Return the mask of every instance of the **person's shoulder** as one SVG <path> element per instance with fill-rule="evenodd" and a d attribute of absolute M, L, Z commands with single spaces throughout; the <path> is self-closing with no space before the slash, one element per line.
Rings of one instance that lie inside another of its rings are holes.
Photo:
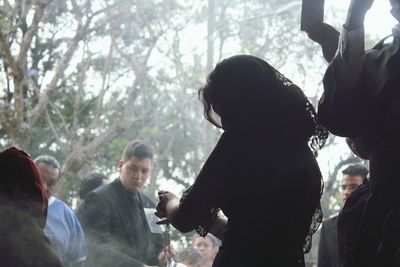
<path fill-rule="evenodd" d="M 111 182 L 107 184 L 102 185 L 89 193 L 88 195 L 96 195 L 103 196 L 111 193 L 116 190 L 118 190 L 118 183 L 120 183 L 119 179 L 117 178 Z"/>
<path fill-rule="evenodd" d="M 108 205 L 119 202 L 121 198 L 121 194 L 123 193 L 121 188 L 123 188 L 121 183 L 119 179 L 115 179 L 115 180 L 108 184 L 103 185 L 90 192 L 86 197 L 85 204 L 85 206 L 89 206 L 92 207 L 93 205 L 98 206 L 98 205 L 102 206 L 107 203 Z"/>
<path fill-rule="evenodd" d="M 76 220 L 77 220 L 75 212 L 72 209 L 72 208 L 67 205 L 64 201 L 57 199 L 55 199 L 54 204 L 58 206 L 56 207 L 61 210 L 62 210 L 66 217 L 75 221 Z"/>
<path fill-rule="evenodd" d="M 227 131 L 223 132 L 214 148 L 209 156 L 205 165 L 210 164 L 210 162 L 214 162 L 218 161 L 220 165 L 221 164 L 221 160 L 228 161 L 234 155 L 241 154 L 237 151 L 243 146 L 240 146 L 241 141 L 239 137 L 238 133 L 231 131 Z"/>
<path fill-rule="evenodd" d="M 54 198 L 51 202 L 50 207 L 53 207 L 58 210 L 60 209 L 69 211 L 73 212 L 71 208 L 63 201 L 59 199 L 54 197 Z"/>
<path fill-rule="evenodd" d="M 231 147 L 231 145 L 236 145 L 242 143 L 243 143 L 243 133 L 242 133 L 239 131 L 224 131 L 220 136 L 215 147 L 216 148 L 223 148 L 227 146 L 228 144 L 228 147 Z"/>
<path fill-rule="evenodd" d="M 54 205 L 61 205 L 61 206 L 65 204 L 64 201 L 61 200 L 53 196 L 51 198 L 50 196 L 49 202 L 49 206 Z"/>

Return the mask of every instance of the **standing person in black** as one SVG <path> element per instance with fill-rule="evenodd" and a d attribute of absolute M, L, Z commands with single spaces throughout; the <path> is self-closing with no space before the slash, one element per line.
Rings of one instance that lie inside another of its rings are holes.
<path fill-rule="evenodd" d="M 277 267 L 297 267 L 304 266 L 304 256 L 302 252 L 307 251 L 312 233 L 316 230 L 322 218 L 319 204 L 321 192 L 321 174 L 312 150 L 320 148 L 327 136 L 327 132 L 316 124 L 314 108 L 300 89 L 261 58 L 245 55 L 237 55 L 224 60 L 218 64 L 208 77 L 206 85 L 198 92 L 204 106 L 205 118 L 224 131 L 216 146 L 198 175 L 194 184 L 184 195 L 180 202 L 174 194 L 164 191 L 159 192 L 160 201 L 157 207 L 158 217 L 166 217 L 179 231 L 186 232 L 196 229 L 204 237 L 208 231 L 223 240 L 213 264 L 214 267 L 272 266 Z M 220 208 L 228 218 L 227 223 L 217 217 L 216 212 Z"/>
<path fill-rule="evenodd" d="M 320 234 L 320 239 L 318 249 L 318 267 L 338 267 L 338 247 L 337 230 L 337 226 L 338 214 L 332 217 L 323 221 Z M 365 182 L 367 182 L 368 168 L 363 165 L 359 164 L 352 164 L 345 168 L 342 172 L 342 177 L 340 180 L 340 199 L 344 204 L 347 200 L 356 189 Z"/>
<path fill-rule="evenodd" d="M 83 218 L 81 216 L 82 210 L 84 209 L 85 201 L 86 198 L 89 193 L 102 185 L 109 183 L 108 179 L 103 173 L 97 172 L 93 172 L 86 176 L 85 176 L 81 182 L 78 193 L 81 202 L 80 203 L 77 208 L 76 207 L 75 213 L 79 220 L 81 224 L 83 224 L 82 222 Z"/>
<path fill-rule="evenodd" d="M 151 233 L 143 208 L 156 208 L 155 204 L 151 199 L 141 192 L 141 190 L 150 176 L 153 162 L 153 150 L 149 145 L 141 141 L 133 141 L 127 145 L 119 162 L 120 177 L 112 182 L 98 188 L 87 195 L 84 207 L 81 211 L 82 220 L 88 240 L 88 265 L 95 267 L 135 267 L 154 266 L 160 264 L 159 257 L 163 247 L 163 238 L 161 234 Z"/>
<path fill-rule="evenodd" d="M 360 156 L 370 161 L 370 183 L 366 186 L 362 186 L 351 195 L 339 215 L 338 222 L 339 266 L 350 267 L 385 267 L 400 266 L 400 202 L 398 168 L 400 160 L 400 24 L 395 25 L 392 31 L 393 42 L 380 42 L 372 49 L 365 51 L 364 38 L 364 17 L 372 5 L 373 0 L 352 0 L 348 12 L 347 18 L 340 37 L 339 49 L 335 57 L 330 64 L 324 76 L 324 94 L 319 103 L 319 121 L 333 133 L 342 136 L 346 136 L 353 151 Z M 390 0 L 392 7 L 391 13 L 400 22 L 400 0 Z"/>

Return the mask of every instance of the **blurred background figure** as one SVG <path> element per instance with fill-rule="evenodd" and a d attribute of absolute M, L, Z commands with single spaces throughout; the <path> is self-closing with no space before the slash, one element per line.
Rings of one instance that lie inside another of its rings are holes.
<path fill-rule="evenodd" d="M 195 236 L 192 243 L 192 247 L 198 251 L 199 251 L 202 256 L 202 261 L 199 267 L 211 267 L 215 257 L 218 251 L 221 244 L 220 240 L 219 240 L 211 234 L 206 234 L 208 235 L 204 237 L 197 235 Z"/>
<path fill-rule="evenodd" d="M 109 182 L 106 175 L 99 172 L 93 172 L 88 175 L 84 177 L 80 185 L 78 194 L 79 194 L 80 201 L 81 201 L 75 212 L 77 216 L 81 223 L 82 225 L 82 219 L 81 214 L 84 207 L 84 203 L 87 195 L 92 191 L 104 184 L 110 183 Z"/>
<path fill-rule="evenodd" d="M 197 250 L 192 247 L 188 247 L 179 252 L 175 257 L 174 260 L 176 262 L 174 266 L 176 267 L 180 266 L 195 267 L 199 267 L 202 261 L 203 261 L 203 257 L 198 250 Z"/>
<path fill-rule="evenodd" d="M 80 185 L 79 192 L 79 196 L 82 202 L 83 201 L 84 201 L 88 193 L 92 191 L 98 187 L 109 182 L 107 178 L 104 174 L 97 172 L 93 172 L 86 176 L 85 176 Z"/>
<path fill-rule="evenodd" d="M 211 267 L 221 244 L 221 241 L 211 234 L 209 234 L 205 237 L 196 234 L 192 240 L 191 246 L 183 250 L 179 253 L 177 255 L 174 259 L 177 262 L 189 267 Z"/>
<path fill-rule="evenodd" d="M 54 157 L 47 155 L 40 155 L 34 160 L 42 176 L 47 192 L 49 198 L 48 203 L 48 215 L 45 228 L 45 232 L 57 254 L 65 266 L 75 267 L 82 266 L 85 262 L 87 253 L 85 237 L 81 226 L 75 214 L 70 207 L 62 201 L 58 199 L 53 195 L 60 175 L 60 164 Z"/>
<path fill-rule="evenodd" d="M 49 241 L 44 234 L 44 229 L 46 220 L 48 200 L 44 185 L 39 171 L 35 164 L 28 154 L 21 150 L 12 147 L 5 150 L 0 153 L 0 215 L 1 219 L 0 224 L 0 252 L 1 266 L 26 267 L 40 267 L 45 266 L 54 267 L 63 266 L 53 250 Z"/>
<path fill-rule="evenodd" d="M 325 220 L 322 224 L 319 244 L 318 251 L 318 267 L 338 267 L 338 242 L 337 227 L 338 215 L 337 215 Z M 342 172 L 343 175 L 340 181 L 340 198 L 343 204 L 346 202 L 346 201 L 357 188 L 364 183 L 367 183 L 367 178 L 369 171 L 367 167 L 363 165 L 359 164 L 352 164 L 345 168 Z"/>

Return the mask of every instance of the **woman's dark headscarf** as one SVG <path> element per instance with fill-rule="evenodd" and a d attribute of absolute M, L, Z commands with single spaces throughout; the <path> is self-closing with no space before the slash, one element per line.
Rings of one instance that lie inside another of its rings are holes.
<path fill-rule="evenodd" d="M 329 133 L 316 123 L 316 113 L 314 108 L 302 91 L 302 90 L 262 59 L 247 55 L 238 55 L 226 59 L 219 63 L 209 75 L 206 86 L 199 90 L 199 96 L 204 106 L 204 115 L 212 124 L 225 130 L 249 130 L 253 133 L 267 134 L 274 138 L 285 138 L 289 140 L 308 140 L 311 147 L 315 152 L 323 146 Z M 216 112 L 222 118 L 220 123 L 215 117 Z"/>
<path fill-rule="evenodd" d="M 48 199 L 42 179 L 39 171 L 31 157 L 23 151 L 13 147 L 12 147 L 5 150 L 0 153 L 0 206 L 10 205 L 16 209 L 21 209 L 21 212 L 28 213 L 34 217 L 34 219 L 38 219 L 40 226 L 44 228 L 46 220 L 47 214 Z"/>

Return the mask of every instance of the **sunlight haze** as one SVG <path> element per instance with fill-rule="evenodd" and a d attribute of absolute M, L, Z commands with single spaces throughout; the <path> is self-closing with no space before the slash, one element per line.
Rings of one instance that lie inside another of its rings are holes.
<path fill-rule="evenodd" d="M 383 38 L 384 37 L 391 33 L 391 29 L 396 23 L 396 21 L 390 13 L 391 6 L 389 0 L 375 0 L 373 5 L 367 14 L 365 24 L 365 32 L 379 38 Z M 343 10 L 347 10 L 351 0 L 328 0 L 324 2 L 326 3 L 326 8 L 332 7 L 343 8 Z"/>

